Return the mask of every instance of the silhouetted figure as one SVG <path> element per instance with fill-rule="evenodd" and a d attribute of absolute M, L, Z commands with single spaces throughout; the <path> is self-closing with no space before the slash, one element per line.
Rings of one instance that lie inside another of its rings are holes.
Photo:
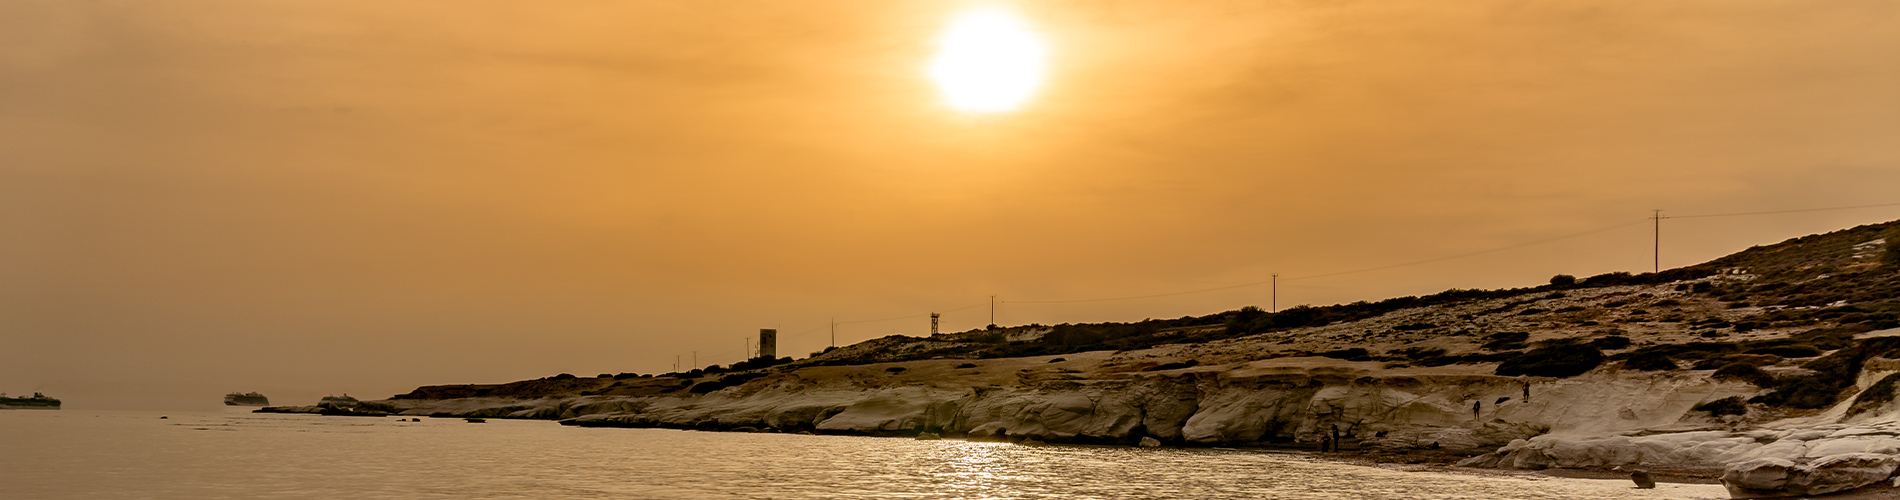
<path fill-rule="evenodd" d="M 1320 438 L 1320 452 L 1329 452 L 1332 444 L 1330 435 L 1322 434 Z"/>
<path fill-rule="evenodd" d="M 1333 446 L 1333 451 L 1337 452 L 1340 449 L 1341 439 L 1340 433 L 1335 423 L 1334 425 L 1330 426 Z"/>
<path fill-rule="evenodd" d="M 1474 420 L 1480 420 L 1481 401 L 1474 401 L 1472 411 L 1473 409 Z"/>
<path fill-rule="evenodd" d="M 1523 401 L 1526 403 L 1530 402 L 1530 385 L 1528 381 L 1522 381 L 1522 391 Z"/>

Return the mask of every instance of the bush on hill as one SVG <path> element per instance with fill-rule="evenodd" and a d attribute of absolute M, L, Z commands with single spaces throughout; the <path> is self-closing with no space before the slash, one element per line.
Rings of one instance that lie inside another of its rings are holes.
<path fill-rule="evenodd" d="M 738 386 L 767 374 L 755 372 L 751 373 L 729 375 L 719 379 L 697 383 L 690 387 L 689 392 L 696 394 L 703 394 L 708 393 L 729 387 Z"/>
<path fill-rule="evenodd" d="M 1674 370 L 1678 368 L 1677 363 L 1665 355 L 1654 352 L 1641 352 L 1628 357 L 1624 361 L 1623 368 L 1641 371 L 1661 371 Z"/>
<path fill-rule="evenodd" d="M 1501 363 L 1496 372 L 1500 376 L 1509 376 L 1527 375 L 1549 377 L 1569 377 L 1579 375 L 1597 367 L 1605 360 L 1605 356 L 1596 348 L 1574 342 L 1574 339 L 1559 339 L 1559 342 L 1546 342 L 1541 346 Z M 1567 340 L 1573 342 L 1561 342 Z"/>
<path fill-rule="evenodd" d="M 1900 337 L 1878 337 L 1859 341 L 1854 345 L 1839 350 L 1815 360 L 1805 363 L 1801 367 L 1814 371 L 1815 375 L 1782 378 L 1774 382 L 1773 392 L 1755 398 L 1750 401 L 1772 405 L 1809 409 L 1825 408 L 1838 401 L 1843 392 L 1853 384 L 1867 360 L 1874 357 L 1893 357 L 1896 351 L 1900 351 Z"/>
<path fill-rule="evenodd" d="M 1644 347 L 1612 356 L 1611 359 L 1626 359 L 1640 355 L 1657 354 L 1673 359 L 1694 361 L 1720 355 L 1734 353 L 1739 351 L 1739 347 L 1733 343 L 1711 342 L 1694 342 L 1679 344 L 1663 344 Z"/>
<path fill-rule="evenodd" d="M 1369 359 L 1369 352 L 1363 348 L 1351 348 L 1319 353 L 1319 355 L 1324 357 L 1356 361 L 1364 361 Z"/>
<path fill-rule="evenodd" d="M 1178 369 L 1193 367 L 1199 364 L 1198 360 L 1193 360 L 1191 359 L 1184 362 L 1175 362 L 1165 363 L 1148 369 L 1143 371 L 1158 371 Z"/>
<path fill-rule="evenodd" d="M 1854 342 L 1854 335 L 1875 330 L 1871 325 L 1858 324 L 1838 327 L 1814 329 L 1792 335 L 1787 339 L 1791 343 L 1809 344 L 1822 350 L 1836 350 L 1851 346 Z"/>
<path fill-rule="evenodd" d="M 1770 375 L 1754 365 L 1738 362 L 1725 365 L 1715 370 L 1711 377 L 1720 380 L 1738 380 L 1762 387 L 1768 387 L 1774 384 L 1774 378 Z"/>
<path fill-rule="evenodd" d="M 1455 364 L 1496 363 L 1503 362 L 1522 355 L 1523 351 L 1508 351 L 1504 352 L 1485 354 L 1472 354 L 1445 356 L 1428 357 L 1415 361 L 1419 366 L 1434 367 Z"/>
<path fill-rule="evenodd" d="M 1528 332 L 1503 332 L 1490 335 L 1485 338 L 1486 343 L 1480 347 L 1484 349 L 1497 351 L 1522 349 L 1526 347 L 1524 343 L 1529 337 Z"/>
<path fill-rule="evenodd" d="M 1446 349 L 1441 348 L 1410 347 L 1391 351 L 1387 354 L 1401 356 L 1408 359 L 1415 360 L 1438 357 L 1442 356 L 1446 353 Z"/>
<path fill-rule="evenodd" d="M 1849 416 L 1856 415 L 1876 410 L 1894 400 L 1895 396 L 1896 385 L 1900 385 L 1900 372 L 1884 377 L 1856 396 L 1847 413 Z"/>
<path fill-rule="evenodd" d="M 1711 401 L 1695 406 L 1692 410 L 1699 411 L 1707 411 L 1711 416 L 1736 415 L 1745 415 L 1747 411 L 1746 404 L 1743 398 L 1736 396 Z"/>
<path fill-rule="evenodd" d="M 1617 350 L 1627 348 L 1631 343 L 1630 339 L 1626 337 L 1618 335 L 1612 335 L 1594 339 L 1589 342 L 1590 346 L 1603 350 Z"/>
<path fill-rule="evenodd" d="M 1714 370 L 1733 363 L 1741 363 L 1758 367 L 1772 365 L 1783 361 L 1780 356 L 1765 354 L 1731 354 L 1707 358 L 1695 364 L 1693 369 L 1700 370 Z"/>
<path fill-rule="evenodd" d="M 1881 261 L 1888 266 L 1893 266 L 1893 270 L 1900 270 L 1900 227 L 1896 227 L 1885 236 L 1886 242 L 1882 256 Z"/>
<path fill-rule="evenodd" d="M 1744 351 L 1743 354 L 1761 354 L 1779 356 L 1785 358 L 1803 358 L 1819 356 L 1823 354 L 1821 350 L 1811 345 L 1795 344 L 1751 348 Z"/>
<path fill-rule="evenodd" d="M 1838 400 L 1843 386 L 1836 381 L 1817 376 L 1798 376 L 1778 379 L 1772 383 L 1773 392 L 1750 399 L 1749 402 L 1804 409 L 1818 409 L 1830 406 Z"/>

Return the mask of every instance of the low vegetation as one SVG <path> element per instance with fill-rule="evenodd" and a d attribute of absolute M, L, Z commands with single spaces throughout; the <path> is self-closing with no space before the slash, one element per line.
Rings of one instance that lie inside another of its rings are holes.
<path fill-rule="evenodd" d="M 1603 363 L 1606 358 L 1599 349 L 1570 339 L 1557 339 L 1540 343 L 1539 347 L 1509 359 L 1500 364 L 1496 371 L 1497 375 L 1506 376 L 1527 375 L 1545 377 L 1571 377 L 1590 371 Z"/>
<path fill-rule="evenodd" d="M 1850 405 L 1847 414 L 1851 416 L 1860 414 L 1879 409 L 1895 399 L 1896 385 L 1900 385 L 1900 372 L 1884 377 L 1860 393 Z"/>
<path fill-rule="evenodd" d="M 1736 396 L 1710 401 L 1696 406 L 1691 410 L 1708 412 L 1712 416 L 1720 417 L 1726 415 L 1745 415 L 1747 411 L 1746 403 L 1743 398 Z"/>
<path fill-rule="evenodd" d="M 1737 380 L 1764 387 L 1774 385 L 1775 378 L 1755 365 L 1739 362 L 1735 362 L 1723 366 L 1715 370 L 1711 377 L 1720 380 Z"/>

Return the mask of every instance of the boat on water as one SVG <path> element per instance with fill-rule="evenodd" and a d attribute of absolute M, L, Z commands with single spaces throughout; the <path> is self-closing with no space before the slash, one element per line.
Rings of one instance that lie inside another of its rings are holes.
<path fill-rule="evenodd" d="M 327 404 L 335 407 L 346 408 L 352 408 L 356 407 L 361 403 L 358 399 L 348 396 L 346 392 L 342 397 L 331 395 L 323 397 L 318 404 L 320 406 Z"/>
<path fill-rule="evenodd" d="M 267 397 L 259 393 L 255 392 L 241 393 L 233 392 L 224 396 L 224 404 L 228 406 L 269 406 L 269 401 Z"/>
<path fill-rule="evenodd" d="M 31 397 L 9 397 L 0 392 L 0 409 L 60 409 L 61 400 L 49 397 L 36 391 Z"/>

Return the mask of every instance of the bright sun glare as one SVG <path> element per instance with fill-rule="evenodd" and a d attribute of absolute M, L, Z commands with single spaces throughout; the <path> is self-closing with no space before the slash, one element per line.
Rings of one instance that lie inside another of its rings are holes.
<path fill-rule="evenodd" d="M 998 112 L 1016 109 L 1035 92 L 1042 78 L 1045 50 L 1042 43 L 1022 20 L 1007 12 L 991 10 L 967 12 L 956 21 L 940 40 L 941 48 L 930 67 L 930 73 L 952 107 L 969 112 Z"/>

